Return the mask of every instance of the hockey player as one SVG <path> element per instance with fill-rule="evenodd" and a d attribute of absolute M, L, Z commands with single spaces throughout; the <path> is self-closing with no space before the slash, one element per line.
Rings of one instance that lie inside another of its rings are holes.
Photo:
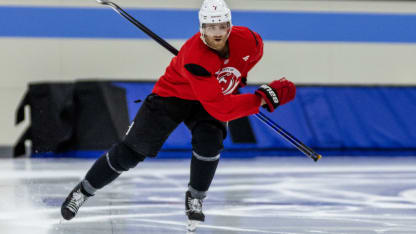
<path fill-rule="evenodd" d="M 199 12 L 200 31 L 188 40 L 180 50 L 178 55 L 172 59 L 163 76 L 157 81 L 151 94 L 147 96 L 122 142 L 116 144 L 93 164 L 82 181 L 72 190 L 62 205 L 61 214 L 67 221 L 73 218 L 82 204 L 98 190 L 112 182 L 123 172 L 133 168 L 147 157 L 155 157 L 170 133 L 183 121 L 192 133 L 192 154 L 188 189 L 185 195 L 185 210 L 191 225 L 189 229 L 193 230 L 196 223 L 204 221 L 205 217 L 202 211 L 202 203 L 213 179 L 223 147 L 223 141 L 227 133 L 227 122 L 242 117 L 257 113 L 261 105 L 271 112 L 278 107 L 294 99 L 296 89 L 293 83 L 285 79 L 276 80 L 267 85 L 262 85 L 252 94 L 236 94 L 237 88 L 245 86 L 247 74 L 261 58 L 263 54 L 263 42 L 260 35 L 246 27 L 232 26 L 231 11 L 223 0 L 205 0 Z"/>

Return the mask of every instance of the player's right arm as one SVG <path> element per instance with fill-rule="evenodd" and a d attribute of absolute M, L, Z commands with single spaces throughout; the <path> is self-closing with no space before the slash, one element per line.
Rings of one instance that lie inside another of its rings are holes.
<path fill-rule="evenodd" d="M 260 96 L 253 94 L 247 94 L 233 95 L 235 94 L 224 95 L 218 82 L 214 75 L 207 73 L 203 76 L 194 74 L 185 69 L 184 73 L 190 84 L 196 98 L 203 106 L 205 110 L 215 118 L 225 122 L 253 114 L 258 113 L 262 98 Z"/>

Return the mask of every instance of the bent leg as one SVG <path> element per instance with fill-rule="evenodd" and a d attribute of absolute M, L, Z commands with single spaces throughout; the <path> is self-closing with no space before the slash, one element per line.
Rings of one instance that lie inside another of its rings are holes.
<path fill-rule="evenodd" d="M 111 148 L 109 152 L 99 158 L 93 166 L 88 172 L 83 183 L 84 188 L 89 194 L 93 194 L 95 190 L 100 189 L 113 181 L 123 172 L 135 167 L 138 163 L 142 161 L 148 156 L 152 157 L 156 156 L 169 135 L 181 122 L 183 117 L 174 115 L 174 113 L 183 113 L 178 111 L 182 106 L 178 106 L 179 103 L 168 98 L 164 98 L 153 94 L 150 94 L 143 103 L 134 120 L 122 142 L 117 144 Z M 165 111 L 169 108 L 178 109 L 172 113 Z"/>
<path fill-rule="evenodd" d="M 191 161 L 190 177 L 190 181 L 188 186 L 188 190 L 185 195 L 185 210 L 188 217 L 188 230 L 194 230 L 197 223 L 205 221 L 205 216 L 202 211 L 202 204 L 208 190 L 214 177 L 219 160 L 221 151 L 223 148 L 224 130 L 216 122 L 208 121 L 199 121 L 192 130 L 192 137 L 193 153 Z"/>
<path fill-rule="evenodd" d="M 145 157 L 133 151 L 123 143 L 120 143 L 113 146 L 109 151 L 109 152 L 99 158 L 94 164 L 88 172 L 84 180 L 82 181 L 72 190 L 63 203 L 61 207 L 61 213 L 64 219 L 69 220 L 75 217 L 79 209 L 88 198 L 94 195 L 97 189 L 101 189 L 101 188 L 115 180 L 122 172 L 134 167 L 141 161 L 143 161 Z"/>
<path fill-rule="evenodd" d="M 97 189 L 100 189 L 107 185 L 116 179 L 121 173 L 137 166 L 137 164 L 145 159 L 146 157 L 134 151 L 124 143 L 118 143 L 111 148 L 108 152 L 100 157 L 94 164 L 87 173 L 84 180 L 82 182 L 83 188 L 88 194 L 93 195 Z"/>
<path fill-rule="evenodd" d="M 97 160 L 87 173 L 84 180 L 79 183 L 70 193 L 65 200 L 61 207 L 61 213 L 64 218 L 68 220 L 72 219 L 77 214 L 78 210 L 88 198 L 93 195 L 97 190 L 102 188 L 116 179 L 121 173 L 134 167 L 148 156 L 156 156 L 164 142 L 172 131 L 175 129 L 182 120 L 182 115 L 175 115 L 171 114 L 166 111 L 175 108 L 180 109 L 177 101 L 160 97 L 156 95 L 152 94 L 148 96 L 137 114 L 135 119 L 122 142 L 116 144 L 105 154 Z M 182 113 L 184 111 L 178 111 L 174 113 Z M 187 102 L 182 104 L 186 106 Z"/>
<path fill-rule="evenodd" d="M 209 122 L 201 122 L 200 124 L 196 125 L 192 132 L 193 155 L 191 161 L 191 168 L 190 175 L 189 190 L 194 198 L 195 197 L 201 199 L 205 197 L 208 190 L 214 177 L 219 160 L 221 152 L 223 148 L 223 130 L 216 124 Z"/>

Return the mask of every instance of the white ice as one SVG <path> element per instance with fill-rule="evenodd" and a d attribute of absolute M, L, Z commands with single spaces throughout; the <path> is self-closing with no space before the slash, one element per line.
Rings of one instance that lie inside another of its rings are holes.
<path fill-rule="evenodd" d="M 416 233 L 416 157 L 391 158 L 387 157 L 327 157 L 316 163 L 306 158 L 298 157 L 278 157 L 241 160 L 221 160 L 218 170 L 204 205 L 206 222 L 198 226 L 196 233 L 219 233 L 223 234 L 240 233 L 316 233 L 320 234 L 331 233 L 401 233 Z M 124 174 L 117 180 L 92 197 L 81 209 L 77 217 L 70 221 L 63 221 L 60 216 L 60 205 L 68 193 L 84 175 L 93 162 L 92 160 L 50 159 L 46 160 L 34 159 L 0 159 L 0 234 L 86 233 L 90 234 L 123 233 L 186 233 L 187 222 L 184 211 L 184 194 L 187 187 L 189 172 L 189 160 L 147 160 L 134 169 Z"/>

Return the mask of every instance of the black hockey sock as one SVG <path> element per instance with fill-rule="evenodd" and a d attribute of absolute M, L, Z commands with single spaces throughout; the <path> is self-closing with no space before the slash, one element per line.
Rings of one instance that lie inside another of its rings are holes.
<path fill-rule="evenodd" d="M 113 181 L 123 172 L 135 167 L 137 164 L 145 159 L 145 156 L 139 154 L 123 143 L 117 143 L 105 154 L 98 159 L 90 169 L 87 173 L 85 179 L 82 184 L 85 190 L 90 194 L 95 192 L 95 190 L 100 189 L 107 185 Z"/>
<path fill-rule="evenodd" d="M 105 154 L 99 158 L 89 170 L 85 176 L 85 180 L 88 181 L 89 185 L 93 187 L 95 190 L 100 189 L 107 185 L 113 181 L 121 174 L 120 172 L 116 172 L 109 164 L 107 154 Z M 88 187 L 84 185 L 86 183 L 84 182 L 83 183 L 84 190 Z"/>
<path fill-rule="evenodd" d="M 190 177 L 190 181 L 189 185 L 195 190 L 203 192 L 208 191 L 216 171 L 217 166 L 219 162 L 219 158 L 212 161 L 210 160 L 202 160 L 197 158 L 194 153 L 192 157 L 191 162 Z"/>

